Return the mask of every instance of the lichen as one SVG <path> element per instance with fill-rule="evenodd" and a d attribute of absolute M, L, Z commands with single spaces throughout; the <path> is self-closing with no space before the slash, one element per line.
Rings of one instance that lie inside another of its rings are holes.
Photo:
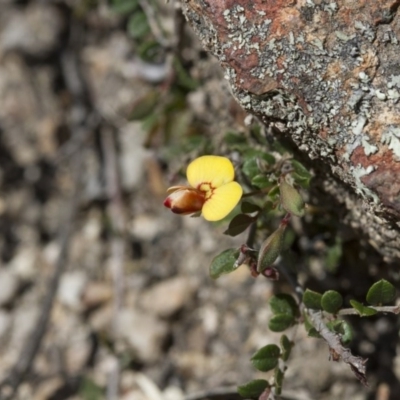
<path fill-rule="evenodd" d="M 392 150 L 396 160 L 400 162 L 400 127 L 393 126 L 389 126 L 383 133 L 381 139 L 381 143 L 387 145 L 390 150 Z"/>
<path fill-rule="evenodd" d="M 351 172 L 355 180 L 356 186 L 356 192 L 366 198 L 373 200 L 373 202 L 377 204 L 379 203 L 379 199 L 377 195 L 364 185 L 361 180 L 362 177 L 368 175 L 374 171 L 375 167 L 371 165 L 366 168 L 365 168 L 360 165 L 355 166 L 357 167 L 351 167 Z"/>

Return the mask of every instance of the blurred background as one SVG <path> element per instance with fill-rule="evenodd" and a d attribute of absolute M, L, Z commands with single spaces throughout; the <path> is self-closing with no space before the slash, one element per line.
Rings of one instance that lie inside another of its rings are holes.
<path fill-rule="evenodd" d="M 222 235 L 228 223 L 211 224 L 200 218 L 178 217 L 162 206 L 167 186 L 183 183 L 186 164 L 202 153 L 226 154 L 224 138 L 229 131 L 244 134 L 250 129 L 244 122 L 246 115 L 235 102 L 218 64 L 202 49 L 180 12 L 179 2 L 156 0 L 27 0 L 21 1 L 1 0 L 0 11 L 0 398 L 25 399 L 94 399 L 153 400 L 238 399 L 234 387 L 266 374 L 254 371 L 249 360 L 255 350 L 280 338 L 267 328 L 270 312 L 266 301 L 277 289 L 291 291 L 283 281 L 276 285 L 265 279 L 253 279 L 245 267 L 215 281 L 209 277 L 208 268 L 212 258 L 226 248 L 237 247 L 247 239 L 245 234 L 232 238 Z M 396 356 L 398 323 L 395 318 L 380 317 L 356 327 L 356 351 L 370 358 L 372 389 L 363 388 L 343 364 L 329 362 L 328 349 L 323 342 L 308 338 L 301 328 L 295 332 L 296 343 L 283 390 L 287 399 L 389 399 L 400 374 L 400 361 Z M 343 227 L 338 228 L 337 216 L 326 214 L 322 226 L 307 229 L 311 236 L 296 238 L 297 253 L 307 254 L 304 270 L 316 289 L 334 288 L 362 295 L 382 270 L 386 271 L 378 255 L 362 247 L 363 240 Z"/>

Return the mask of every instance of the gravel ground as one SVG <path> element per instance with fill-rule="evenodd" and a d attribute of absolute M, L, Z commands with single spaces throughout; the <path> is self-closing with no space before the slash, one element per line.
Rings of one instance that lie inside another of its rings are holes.
<path fill-rule="evenodd" d="M 172 137 L 164 124 L 150 131 L 130 116 L 155 93 L 162 105 L 171 89 L 171 65 L 169 52 L 161 63 L 146 64 L 138 58 L 138 44 L 127 35 L 126 18 L 116 14 L 103 2 L 3 2 L 0 6 L 0 356 L 1 399 L 16 390 L 12 399 L 98 399 L 151 400 L 216 399 L 216 389 L 227 392 L 218 399 L 236 399 L 231 388 L 265 374 L 253 370 L 249 358 L 260 346 L 279 341 L 280 336 L 266 328 L 271 313 L 266 302 L 277 290 L 289 291 L 285 284 L 252 278 L 244 267 L 213 282 L 207 271 L 212 258 L 224 249 L 244 243 L 245 234 L 232 238 L 222 235 L 227 224 L 212 225 L 201 218 L 177 217 L 162 206 L 166 188 L 177 181 L 177 171 L 197 152 L 175 153 L 186 131 L 196 129 L 218 144 L 220 132 L 244 129 L 244 114 L 232 99 L 217 64 L 204 53 L 186 26 L 179 47 L 187 72 L 202 84 L 187 94 L 185 107 L 174 113 Z M 355 326 L 357 342 L 353 347 L 371 358 L 370 389 L 363 387 L 342 363 L 330 363 L 327 346 L 321 341 L 308 338 L 303 328 L 287 333 L 296 341 L 283 390 L 287 399 L 376 399 L 397 399 L 400 361 L 396 356 L 398 322 L 394 318 L 382 317 Z M 377 255 L 350 259 L 359 250 L 351 237 L 348 241 L 349 255 L 335 278 L 326 278 L 317 255 L 312 259 L 310 275 L 302 278 L 323 291 L 333 282 L 351 290 L 365 290 L 363 268 L 376 277 L 382 265 Z M 171 33 L 178 18 L 171 4 L 161 4 L 161 22 Z"/>

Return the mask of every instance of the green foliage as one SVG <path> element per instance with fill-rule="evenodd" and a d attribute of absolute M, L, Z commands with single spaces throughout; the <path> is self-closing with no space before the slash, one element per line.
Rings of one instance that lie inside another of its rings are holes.
<path fill-rule="evenodd" d="M 321 301 L 321 305 L 323 310 L 332 314 L 336 314 L 339 310 L 341 307 L 343 303 L 343 299 L 342 297 L 338 292 L 333 290 L 329 290 L 322 295 Z"/>
<path fill-rule="evenodd" d="M 79 393 L 80 397 L 84 400 L 97 400 L 102 399 L 104 398 L 104 394 L 102 389 L 92 380 L 84 375 L 79 388 Z"/>
<path fill-rule="evenodd" d="M 303 296 L 303 302 L 306 307 L 312 309 L 316 310 L 320 310 L 322 309 L 321 302 L 322 298 L 322 294 L 319 293 L 311 290 L 307 288 Z"/>
<path fill-rule="evenodd" d="M 337 268 L 341 259 L 343 253 L 342 244 L 340 237 L 337 237 L 334 244 L 332 246 L 328 247 L 327 252 L 325 258 L 325 262 L 326 270 L 330 272 L 334 272 Z"/>
<path fill-rule="evenodd" d="M 280 350 L 278 346 L 274 344 L 270 344 L 265 346 L 260 349 L 252 356 L 251 361 L 254 367 L 260 371 L 265 372 L 269 371 L 273 369 L 278 365 L 278 361 L 280 356 Z"/>
<path fill-rule="evenodd" d="M 156 107 L 158 103 L 159 93 L 155 90 L 150 90 L 138 101 L 134 104 L 133 109 L 129 116 L 129 120 L 141 120 L 147 117 L 152 114 Z"/>
<path fill-rule="evenodd" d="M 270 308 L 271 306 L 271 311 L 275 314 L 284 314 L 289 315 L 294 317 L 294 316 L 298 315 L 298 306 L 295 300 L 292 295 L 286 294 L 279 294 L 272 296 L 269 302 Z"/>
<path fill-rule="evenodd" d="M 232 236 L 236 236 L 243 232 L 254 222 L 255 222 L 256 218 L 245 214 L 239 214 L 234 217 L 229 224 L 229 225 L 228 229 L 223 233 Z"/>
<path fill-rule="evenodd" d="M 138 0 L 112 0 L 111 3 L 111 9 L 115 12 L 121 14 L 127 14 L 131 13 L 139 8 L 139 4 Z"/>
<path fill-rule="evenodd" d="M 350 300 L 350 303 L 353 308 L 358 312 L 361 317 L 367 316 L 371 316 L 376 314 L 377 312 L 376 310 L 370 307 L 365 306 L 359 302 L 355 300 Z"/>
<path fill-rule="evenodd" d="M 282 352 L 281 359 L 286 362 L 290 356 L 293 345 L 293 342 L 290 341 L 286 335 L 282 335 L 280 341 L 281 348 Z"/>
<path fill-rule="evenodd" d="M 292 326 L 295 320 L 293 316 L 292 315 L 284 314 L 275 314 L 269 321 L 268 326 L 271 331 L 276 332 L 281 332 L 287 329 Z"/>
<path fill-rule="evenodd" d="M 261 174 L 254 176 L 251 180 L 252 185 L 260 189 L 264 189 L 272 187 L 274 184 L 274 183 L 270 181 L 270 180 L 267 176 L 263 174 Z"/>
<path fill-rule="evenodd" d="M 396 296 L 396 289 L 391 283 L 384 279 L 381 280 L 373 284 L 368 291 L 366 299 L 369 304 L 378 306 L 380 305 L 387 304 L 393 302 Z"/>
<path fill-rule="evenodd" d="M 280 368 L 276 368 L 275 371 L 274 375 L 275 381 L 275 393 L 278 395 L 280 395 L 282 391 L 284 373 Z"/>
<path fill-rule="evenodd" d="M 218 279 L 221 275 L 230 273 L 236 269 L 235 263 L 239 255 L 239 250 L 235 249 L 227 249 L 218 255 L 212 260 L 209 271 L 210 271 L 210 275 L 212 279 Z"/>
<path fill-rule="evenodd" d="M 141 39 L 150 32 L 150 28 L 148 23 L 147 18 L 144 12 L 138 11 L 133 14 L 129 17 L 127 25 L 127 29 L 129 36 L 133 38 L 134 39 Z"/>
<path fill-rule="evenodd" d="M 175 57 L 173 61 L 173 64 L 174 68 L 177 78 L 177 84 L 186 91 L 189 92 L 198 88 L 199 84 L 199 82 L 193 78 L 188 73 L 188 72 L 184 67 L 179 59 Z"/>
<path fill-rule="evenodd" d="M 326 324 L 329 329 L 333 332 L 340 335 L 342 344 L 346 344 L 350 343 L 353 338 L 353 333 L 350 325 L 347 321 L 343 320 L 332 320 L 334 321 L 330 321 Z"/>
<path fill-rule="evenodd" d="M 247 138 L 242 134 L 238 134 L 237 132 L 229 131 L 225 133 L 224 139 L 224 143 L 229 146 L 230 150 L 238 150 L 245 149 L 248 147 L 247 142 Z"/>
<path fill-rule="evenodd" d="M 278 294 L 271 297 L 269 303 L 271 310 L 274 314 L 268 323 L 269 329 L 274 332 L 282 332 L 287 329 L 291 327 L 294 323 L 295 319 L 299 312 L 299 308 L 295 299 L 291 295 L 287 294 Z"/>
<path fill-rule="evenodd" d="M 261 211 L 261 208 L 257 205 L 253 203 L 247 201 L 243 201 L 241 205 L 241 211 L 246 214 L 250 213 L 259 212 Z"/>
<path fill-rule="evenodd" d="M 244 398 L 258 399 L 261 394 L 265 391 L 265 389 L 269 388 L 270 386 L 269 382 L 263 379 L 259 379 L 248 382 L 247 384 L 238 387 L 238 394 Z"/>
<path fill-rule="evenodd" d="M 308 170 L 298 161 L 293 159 L 291 161 L 292 168 L 293 166 L 294 171 L 291 175 L 297 184 L 305 189 L 308 189 L 310 184 L 311 177 L 312 177 Z"/>

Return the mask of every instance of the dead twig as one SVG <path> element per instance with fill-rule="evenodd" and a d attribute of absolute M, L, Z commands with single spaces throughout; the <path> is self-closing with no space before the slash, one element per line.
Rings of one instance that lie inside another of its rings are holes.
<path fill-rule="evenodd" d="M 185 400 L 240 400 L 244 399 L 237 393 L 237 386 L 230 386 L 228 387 L 223 387 L 204 391 L 189 395 L 185 397 Z"/>
<path fill-rule="evenodd" d="M 106 190 L 109 202 L 107 211 L 112 224 L 113 236 L 111 242 L 111 247 L 110 266 L 114 284 L 113 319 L 112 329 L 115 336 L 117 334 L 118 326 L 118 316 L 122 305 L 124 285 L 123 272 L 123 267 L 126 247 L 125 238 L 124 209 L 120 185 L 120 180 L 118 171 L 117 154 L 115 142 L 112 131 L 106 128 L 101 133 L 101 143 L 105 161 L 105 166 Z M 107 389 L 107 399 L 113 400 L 118 398 L 120 369 L 118 361 L 116 359 L 112 369 L 109 375 Z"/>
<path fill-rule="evenodd" d="M 368 386 L 366 375 L 366 364 L 368 360 L 358 356 L 354 356 L 349 349 L 343 346 L 340 340 L 340 335 L 333 332 L 328 328 L 323 320 L 321 311 L 306 309 L 310 321 L 316 330 L 327 343 L 329 347 L 331 359 L 337 361 L 341 360 L 349 365 L 356 377 L 366 386 Z"/>

